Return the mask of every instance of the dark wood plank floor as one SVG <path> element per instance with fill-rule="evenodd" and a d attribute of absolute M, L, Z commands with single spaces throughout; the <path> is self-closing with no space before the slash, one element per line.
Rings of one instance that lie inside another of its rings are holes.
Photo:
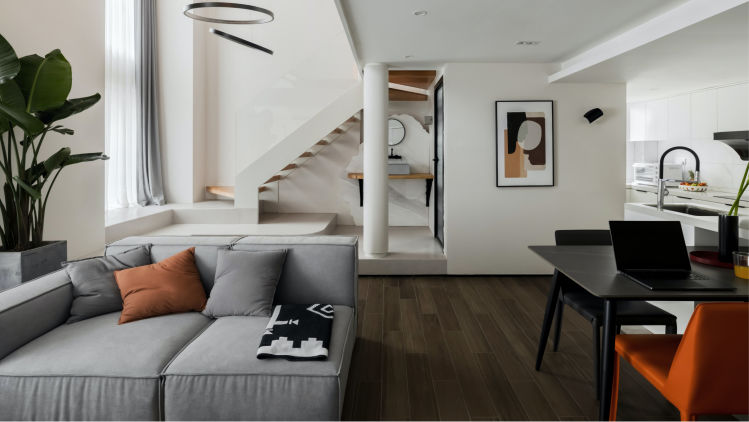
<path fill-rule="evenodd" d="M 535 354 L 550 277 L 360 277 L 358 335 L 346 393 L 343 417 L 349 420 L 492 420 L 573 420 L 596 419 L 598 404 L 595 398 L 592 376 L 592 329 L 590 324 L 571 310 L 566 312 L 559 352 L 552 352 L 549 345 L 540 373 L 534 370 Z M 619 411 L 619 420 L 679 420 L 679 413 L 628 365 L 623 363 Z"/>

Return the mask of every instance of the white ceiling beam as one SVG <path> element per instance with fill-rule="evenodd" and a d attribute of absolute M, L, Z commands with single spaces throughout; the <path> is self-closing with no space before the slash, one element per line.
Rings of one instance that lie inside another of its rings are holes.
<path fill-rule="evenodd" d="M 637 48 L 658 39 L 733 8 L 749 2 L 749 0 L 691 0 L 644 23 L 593 47 L 560 63 L 560 69 L 548 77 L 548 83 L 560 81 L 569 76 Z"/>

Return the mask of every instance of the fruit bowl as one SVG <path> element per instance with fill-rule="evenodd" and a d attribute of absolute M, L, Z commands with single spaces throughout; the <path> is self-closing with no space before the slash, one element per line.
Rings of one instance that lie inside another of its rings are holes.
<path fill-rule="evenodd" d="M 679 185 L 679 189 L 684 191 L 693 192 L 703 192 L 707 191 L 708 187 L 706 183 L 693 183 L 683 182 Z"/>

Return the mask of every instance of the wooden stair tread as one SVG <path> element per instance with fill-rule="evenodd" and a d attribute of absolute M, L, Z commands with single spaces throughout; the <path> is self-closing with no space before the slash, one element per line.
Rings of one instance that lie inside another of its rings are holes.
<path fill-rule="evenodd" d="M 261 193 L 269 190 L 270 189 L 266 186 L 261 186 L 258 188 L 258 192 Z"/>
<path fill-rule="evenodd" d="M 298 168 L 298 165 L 293 163 L 292 163 L 290 164 L 289 164 L 282 169 L 282 171 L 286 171 L 291 170 Z"/>
<path fill-rule="evenodd" d="M 280 181 L 282 178 L 283 177 L 279 175 L 275 175 L 273 176 L 264 182 L 264 184 L 272 183 L 273 182 Z"/>
<path fill-rule="evenodd" d="M 330 143 L 330 142 L 325 140 L 319 140 L 315 145 L 323 146 L 331 144 Z"/>
<path fill-rule="evenodd" d="M 298 157 L 301 158 L 309 158 L 314 156 L 314 154 L 308 151 L 303 153 Z"/>
<path fill-rule="evenodd" d="M 219 196 L 228 198 L 233 199 L 235 198 L 235 190 L 234 186 L 206 186 L 206 192 Z"/>
<path fill-rule="evenodd" d="M 335 129 L 330 133 L 335 134 L 340 134 L 344 132 L 344 130 L 340 128 L 337 128 Z"/>

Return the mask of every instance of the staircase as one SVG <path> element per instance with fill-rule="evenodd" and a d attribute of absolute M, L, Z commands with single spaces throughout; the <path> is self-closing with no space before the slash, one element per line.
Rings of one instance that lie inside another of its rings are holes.
<path fill-rule="evenodd" d="M 278 202 L 278 183 L 288 176 L 353 127 L 361 125 L 362 87 L 360 82 L 353 86 L 285 138 L 273 146 L 239 173 L 236 178 L 236 189 L 232 186 L 206 186 L 206 192 L 221 198 L 235 200 L 235 207 L 256 210 L 258 223 L 262 212 L 274 212 L 273 204 Z M 436 75 L 435 71 L 426 71 L 410 70 L 405 71 L 391 70 L 389 77 L 389 95 L 391 101 L 426 101 L 428 97 L 426 91 L 433 82 Z"/>
<path fill-rule="evenodd" d="M 361 126 L 361 112 L 358 112 L 346 120 L 321 139 L 313 144 L 306 150 L 263 183 L 258 189 L 259 197 L 260 215 L 264 212 L 271 212 L 274 203 L 277 207 L 279 190 L 279 183 L 285 178 L 289 176 L 302 166 L 336 141 L 339 137 L 348 132 L 352 128 Z"/>
<path fill-rule="evenodd" d="M 361 112 L 357 112 L 325 136 L 320 140 L 316 142 L 292 161 L 274 174 L 260 186 L 258 188 L 258 194 L 272 190 L 270 185 L 277 183 L 291 174 L 295 170 L 301 167 L 305 162 L 314 157 L 325 148 L 333 143 L 339 137 L 353 127 L 361 125 Z M 223 199 L 235 200 L 235 190 L 234 186 L 206 186 L 206 192 Z M 262 204 L 263 198 L 260 198 Z"/>
<path fill-rule="evenodd" d="M 206 191 L 228 198 L 234 197 L 235 207 L 256 210 L 257 217 L 255 222 L 259 222 L 263 203 L 273 199 L 273 185 L 289 175 L 352 127 L 361 123 L 362 95 L 362 82 L 358 82 L 283 139 L 271 147 L 262 156 L 251 163 L 236 175 L 236 187 L 233 193 L 229 187 L 209 186 Z"/>

